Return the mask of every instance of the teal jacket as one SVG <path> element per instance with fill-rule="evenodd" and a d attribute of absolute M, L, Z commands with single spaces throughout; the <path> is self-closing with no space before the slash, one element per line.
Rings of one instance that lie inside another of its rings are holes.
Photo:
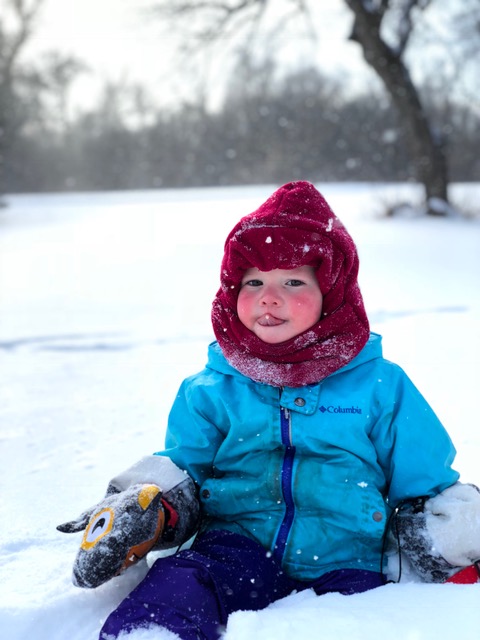
<path fill-rule="evenodd" d="M 355 359 L 320 383 L 298 388 L 279 388 L 254 382 L 229 365 L 215 342 L 210 345 L 207 368 L 183 382 L 170 414 L 166 440 L 166 449 L 158 454 L 170 457 L 174 463 L 189 474 L 198 485 L 205 529 L 225 529 L 244 534 L 257 540 L 280 561 L 288 574 L 300 580 L 313 580 L 331 570 L 347 567 L 380 571 L 382 542 L 390 508 L 405 499 L 438 493 L 458 480 L 458 473 L 451 468 L 455 453 L 451 440 L 430 407 L 401 368 L 382 358 L 381 336 L 372 334 L 366 346 Z"/>

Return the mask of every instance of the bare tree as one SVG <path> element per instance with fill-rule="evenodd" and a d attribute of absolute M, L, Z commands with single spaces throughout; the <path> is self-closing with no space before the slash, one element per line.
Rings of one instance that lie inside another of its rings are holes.
<path fill-rule="evenodd" d="M 14 176 L 23 173 L 18 163 L 33 136 L 44 141 L 44 154 L 48 147 L 68 146 L 68 95 L 72 84 L 79 74 L 88 71 L 88 67 L 76 57 L 55 52 L 48 52 L 33 62 L 26 62 L 22 57 L 33 35 L 45 0 L 4 0 L 4 10 L 0 19 L 0 194 L 5 193 Z M 50 163 L 44 163 L 52 177 L 60 175 L 63 170 L 58 170 Z M 61 169 L 65 164 L 63 160 L 57 163 Z M 36 164 L 42 164 L 41 159 L 36 158 Z"/>
<path fill-rule="evenodd" d="M 41 75 L 45 88 L 54 104 L 54 109 L 51 110 L 60 133 L 64 134 L 68 131 L 69 117 L 68 109 L 69 103 L 69 95 L 72 85 L 80 74 L 90 72 L 89 66 L 75 56 L 61 54 L 56 51 L 50 51 L 45 54 L 42 61 Z"/>
<path fill-rule="evenodd" d="M 447 190 L 448 186 L 447 167 L 443 139 L 439 132 L 435 132 L 404 60 L 404 56 L 413 28 L 413 13 L 415 9 L 425 9 L 431 0 L 345 0 L 355 17 L 351 38 L 361 45 L 366 62 L 372 67 L 381 79 L 393 102 L 401 115 L 408 138 L 408 142 L 418 181 L 424 185 L 428 210 L 432 214 L 441 214 L 445 210 L 443 206 L 438 206 L 438 201 L 448 201 Z M 384 26 L 388 21 L 391 44 L 387 40 Z"/>
<path fill-rule="evenodd" d="M 343 0 L 354 16 L 351 39 L 359 43 L 362 48 L 364 59 L 379 77 L 400 115 L 409 148 L 413 175 L 424 187 L 428 213 L 441 216 L 446 211 L 441 201 L 448 201 L 448 173 L 444 142 L 440 131 L 435 129 L 421 99 L 419 89 L 414 83 L 405 55 L 416 23 L 422 14 L 436 0 Z M 163 17 L 168 16 L 177 27 L 196 30 L 197 41 L 203 44 L 220 39 L 231 39 L 248 25 L 252 36 L 258 28 L 268 9 L 275 4 L 272 0 L 155 0 L 155 6 Z M 292 16 L 301 16 L 313 27 L 308 0 L 286 0 L 279 30 L 288 24 Z"/>
<path fill-rule="evenodd" d="M 19 108 L 18 93 L 20 86 L 27 81 L 31 80 L 21 66 L 20 59 L 24 49 L 32 35 L 36 20 L 44 0 L 4 0 L 3 16 L 0 20 L 0 193 L 4 193 L 5 163 L 6 154 L 13 143 L 15 136 L 27 117 L 24 109 Z"/>

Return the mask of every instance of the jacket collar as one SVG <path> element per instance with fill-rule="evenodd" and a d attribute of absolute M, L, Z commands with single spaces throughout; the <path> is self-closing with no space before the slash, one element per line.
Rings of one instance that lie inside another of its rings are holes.
<path fill-rule="evenodd" d="M 253 385 L 253 383 L 266 386 L 271 386 L 260 382 L 256 382 L 241 373 L 228 362 L 224 356 L 218 342 L 214 341 L 209 345 L 208 354 L 207 368 L 217 371 L 226 375 L 230 375 Z M 359 354 L 343 367 L 332 373 L 329 377 L 341 374 L 366 362 L 382 356 L 382 339 L 381 335 L 372 332 L 366 344 Z M 304 396 L 306 412 L 311 403 L 315 402 L 314 397 L 315 390 L 319 391 L 321 382 L 300 387 L 282 387 L 282 399 L 290 398 L 288 405 L 283 403 L 281 404 L 287 408 L 298 410 L 298 403 L 294 404 L 295 399 L 301 395 L 301 392 L 306 391 Z"/>

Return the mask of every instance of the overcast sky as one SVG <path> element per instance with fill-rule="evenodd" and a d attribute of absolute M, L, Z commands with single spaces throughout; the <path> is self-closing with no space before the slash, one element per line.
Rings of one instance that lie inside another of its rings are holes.
<path fill-rule="evenodd" d="M 75 97 L 87 106 L 91 104 L 98 88 L 107 78 L 117 80 L 123 77 L 132 82 L 137 80 L 151 84 L 158 82 L 166 67 L 161 61 L 165 59 L 172 47 L 159 41 L 158 36 L 141 15 L 139 9 L 142 3 L 134 0 L 46 0 L 39 18 L 37 28 L 29 46 L 28 54 L 36 56 L 43 51 L 55 49 L 66 54 L 74 54 L 87 63 L 91 69 L 91 73 L 80 81 Z"/>

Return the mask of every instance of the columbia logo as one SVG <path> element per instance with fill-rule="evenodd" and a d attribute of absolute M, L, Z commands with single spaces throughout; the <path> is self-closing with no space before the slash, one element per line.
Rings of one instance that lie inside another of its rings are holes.
<path fill-rule="evenodd" d="M 338 414 L 338 413 L 355 414 L 362 414 L 362 408 L 352 406 L 350 407 L 333 406 L 331 405 L 326 407 L 322 405 L 319 410 L 323 413 Z"/>

